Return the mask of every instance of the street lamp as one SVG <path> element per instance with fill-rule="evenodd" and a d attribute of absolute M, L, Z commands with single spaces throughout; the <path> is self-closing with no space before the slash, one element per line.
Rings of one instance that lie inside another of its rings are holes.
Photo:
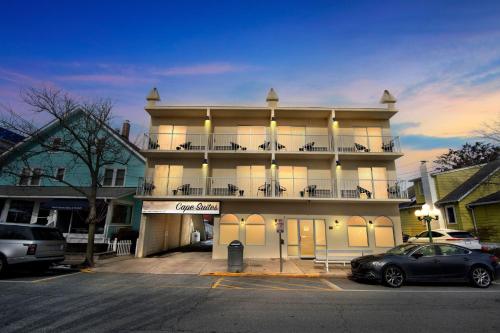
<path fill-rule="evenodd" d="M 438 221 L 439 217 L 439 212 L 440 211 L 435 208 L 434 207 L 431 211 L 429 204 L 424 204 L 421 210 L 417 210 L 415 211 L 415 215 L 419 221 L 423 221 L 426 222 L 429 236 L 430 243 L 432 243 L 433 242 L 431 229 L 430 223 L 434 220 Z"/>

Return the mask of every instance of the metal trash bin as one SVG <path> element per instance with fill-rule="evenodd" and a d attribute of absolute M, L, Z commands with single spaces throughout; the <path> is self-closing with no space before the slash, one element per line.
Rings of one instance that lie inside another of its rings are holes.
<path fill-rule="evenodd" d="M 244 248 L 243 244 L 239 241 L 237 240 L 233 240 L 228 246 L 228 272 L 234 272 L 238 273 L 243 272 L 243 254 Z"/>

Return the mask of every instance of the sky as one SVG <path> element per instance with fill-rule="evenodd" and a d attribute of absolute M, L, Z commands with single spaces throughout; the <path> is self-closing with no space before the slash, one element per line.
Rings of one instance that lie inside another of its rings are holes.
<path fill-rule="evenodd" d="M 153 86 L 158 88 L 163 104 L 230 104 L 265 105 L 265 96 L 270 87 L 274 87 L 280 97 L 280 105 L 343 106 L 377 106 L 384 89 L 389 89 L 398 100 L 399 113 L 391 119 L 394 134 L 400 135 L 405 156 L 397 161 L 400 178 L 416 177 L 420 160 L 434 160 L 437 155 L 476 139 L 476 132 L 486 123 L 500 116 L 500 1 L 310 1 L 108 1 L 23 1 L 3 0 L 0 5 L 0 103 L 32 118 L 32 112 L 21 102 L 20 91 L 28 87 L 50 86 L 62 89 L 82 99 L 110 98 L 113 102 L 117 125 L 125 119 L 131 120 L 134 136 L 146 131 L 150 121 L 144 109 L 146 95 Z"/>

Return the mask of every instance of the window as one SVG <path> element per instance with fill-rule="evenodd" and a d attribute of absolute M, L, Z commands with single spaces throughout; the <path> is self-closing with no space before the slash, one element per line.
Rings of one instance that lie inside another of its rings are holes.
<path fill-rule="evenodd" d="M 104 175 L 103 186 L 122 186 L 124 185 L 126 169 L 105 169 Z"/>
<path fill-rule="evenodd" d="M 122 186 L 124 185 L 125 175 L 125 169 L 117 169 L 116 172 L 116 174 L 114 186 Z"/>
<path fill-rule="evenodd" d="M 35 168 L 31 177 L 31 185 L 34 186 L 39 186 L 40 184 L 42 172 L 42 170 L 38 168 Z"/>
<path fill-rule="evenodd" d="M 265 245 L 265 222 L 262 216 L 254 214 L 248 217 L 245 224 L 245 245 Z"/>
<path fill-rule="evenodd" d="M 449 235 L 454 238 L 466 239 L 469 238 L 474 238 L 474 237 L 471 233 L 467 232 L 458 231 L 454 231 L 452 232 L 448 232 L 448 236 Z"/>
<path fill-rule="evenodd" d="M 106 186 L 113 186 L 113 178 L 114 170 L 112 169 L 105 169 L 103 185 Z"/>
<path fill-rule="evenodd" d="M 428 237 L 428 231 L 424 231 L 417 235 L 418 238 L 424 238 Z"/>
<path fill-rule="evenodd" d="M 376 218 L 374 222 L 375 244 L 376 247 L 392 247 L 395 245 L 394 238 L 393 224 L 391 220 L 384 216 Z"/>
<path fill-rule="evenodd" d="M 13 200 L 10 204 L 6 222 L 15 223 L 30 223 L 34 204 L 35 203 L 31 201 Z"/>
<path fill-rule="evenodd" d="M 60 148 L 62 140 L 62 139 L 58 137 L 54 137 L 52 141 L 52 145 L 51 150 L 56 151 Z"/>
<path fill-rule="evenodd" d="M 1 225 L 0 223 L 0 239 L 19 240 L 33 240 L 33 236 L 31 232 L 29 227 L 17 226 Z"/>
<path fill-rule="evenodd" d="M 227 214 L 222 217 L 220 221 L 219 244 L 221 245 L 225 245 L 229 244 L 232 240 L 239 240 L 239 223 L 238 219 L 235 215 L 231 214 Z"/>
<path fill-rule="evenodd" d="M 468 254 L 471 252 L 468 250 L 457 246 L 451 245 L 439 245 L 439 248 L 442 255 L 461 255 Z"/>
<path fill-rule="evenodd" d="M 50 209 L 40 208 L 38 212 L 36 225 L 37 224 L 43 225 L 47 225 L 48 221 L 48 218 L 50 214 Z"/>
<path fill-rule="evenodd" d="M 353 216 L 348 220 L 347 224 L 348 242 L 349 246 L 356 247 L 361 246 L 365 247 L 368 246 L 368 238 L 367 234 L 366 221 L 362 217 L 358 216 Z"/>
<path fill-rule="evenodd" d="M 19 184 L 20 185 L 24 186 L 29 185 L 31 172 L 29 168 L 23 168 L 22 172 L 20 177 Z"/>
<path fill-rule="evenodd" d="M 116 224 L 131 224 L 132 208 L 134 207 L 127 205 L 119 205 L 119 204 L 113 206 L 113 213 L 111 223 Z"/>
<path fill-rule="evenodd" d="M 420 254 L 423 256 L 432 256 L 436 255 L 436 251 L 435 246 L 431 245 L 427 246 L 425 246 L 414 252 L 416 253 L 413 254 Z"/>
<path fill-rule="evenodd" d="M 447 223 L 450 224 L 455 224 L 457 223 L 456 218 L 454 206 L 447 206 L 445 209 L 446 213 Z"/>
<path fill-rule="evenodd" d="M 65 168 L 58 168 L 56 174 L 56 179 L 60 181 L 64 180 L 65 172 Z"/>

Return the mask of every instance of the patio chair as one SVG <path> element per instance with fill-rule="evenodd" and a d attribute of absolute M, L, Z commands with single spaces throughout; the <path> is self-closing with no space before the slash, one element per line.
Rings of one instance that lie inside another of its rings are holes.
<path fill-rule="evenodd" d="M 314 147 L 315 142 L 312 142 L 305 144 L 303 147 L 299 148 L 299 151 L 312 151 L 313 149 L 313 145 Z"/>
<path fill-rule="evenodd" d="M 309 185 L 305 188 L 305 192 L 308 193 L 308 196 L 312 197 L 316 196 L 316 193 L 317 185 Z"/>
<path fill-rule="evenodd" d="M 243 150 L 247 150 L 247 147 L 244 147 L 234 142 L 230 142 L 231 148 L 231 150 L 239 150 L 237 149 Z"/>
<path fill-rule="evenodd" d="M 276 149 L 277 150 L 282 150 L 286 149 L 286 146 L 281 144 L 277 142 L 275 143 Z"/>
<path fill-rule="evenodd" d="M 387 190 L 390 199 L 391 198 L 396 198 L 398 197 L 400 193 L 400 189 L 398 184 L 396 183 L 395 185 L 391 186 L 388 185 Z"/>
<path fill-rule="evenodd" d="M 151 195 L 154 189 L 155 189 L 155 185 L 153 183 L 146 182 L 143 186 L 143 191 L 144 195 Z"/>
<path fill-rule="evenodd" d="M 186 150 L 190 150 L 192 149 L 191 147 L 191 143 L 193 142 L 189 141 L 184 143 L 176 147 L 176 150 L 180 150 L 182 149 Z"/>
<path fill-rule="evenodd" d="M 360 195 L 362 194 L 366 194 L 367 198 L 370 199 L 372 198 L 372 192 L 362 187 L 358 186 L 357 187 L 358 197 L 362 196 Z"/>
<path fill-rule="evenodd" d="M 228 189 L 229 195 L 235 195 L 238 190 L 238 187 L 232 184 L 228 184 Z"/>
<path fill-rule="evenodd" d="M 258 146 L 258 149 L 266 150 L 270 150 L 271 142 L 269 141 L 265 141 L 264 143 Z"/>
<path fill-rule="evenodd" d="M 382 144 L 382 148 L 383 152 L 393 152 L 394 148 L 394 140 L 391 140 L 387 143 Z"/>
<path fill-rule="evenodd" d="M 366 147 L 363 145 L 356 143 L 354 143 L 354 145 L 357 153 L 358 152 L 370 152 L 370 149 Z"/>
<path fill-rule="evenodd" d="M 259 191 L 263 192 L 264 196 L 271 196 L 271 184 L 266 182 L 262 185 L 258 187 L 258 191 Z"/>
<path fill-rule="evenodd" d="M 190 190 L 191 185 L 189 184 L 184 184 L 180 186 L 175 190 L 173 190 L 175 196 L 176 195 L 179 191 L 182 192 L 183 195 L 188 195 Z"/>
<path fill-rule="evenodd" d="M 276 183 L 275 188 L 275 193 L 279 196 L 281 197 L 283 195 L 283 191 L 284 192 L 288 190 L 283 186 L 282 186 L 278 183 Z"/>
<path fill-rule="evenodd" d="M 148 144 L 148 149 L 159 149 L 160 147 L 159 143 L 158 145 L 158 140 L 155 140 L 149 139 Z"/>

